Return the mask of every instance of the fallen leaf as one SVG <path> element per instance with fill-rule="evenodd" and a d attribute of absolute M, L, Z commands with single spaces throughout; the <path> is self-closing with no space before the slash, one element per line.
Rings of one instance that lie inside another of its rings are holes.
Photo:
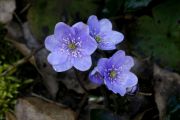
<path fill-rule="evenodd" d="M 60 106 L 56 104 L 47 102 L 41 99 L 34 97 L 26 97 L 28 98 L 19 99 L 15 107 L 15 112 L 18 120 L 75 120 L 75 113 L 71 110 L 68 108 L 61 106 Z"/>
<path fill-rule="evenodd" d="M 15 11 L 16 5 L 15 0 L 0 0 L 0 22 L 4 24 L 9 22 L 10 21 L 11 21 L 13 15 L 14 9 Z"/>
<path fill-rule="evenodd" d="M 160 120 L 162 120 L 166 119 L 167 115 L 167 112 L 168 102 L 172 96 L 175 96 L 180 97 L 180 75 L 176 73 L 171 72 L 160 68 L 159 66 L 155 65 L 154 66 L 154 73 L 155 83 L 154 87 L 155 95 L 155 99 L 159 113 Z"/>
<path fill-rule="evenodd" d="M 6 112 L 5 114 L 6 118 L 6 120 L 17 120 L 16 115 L 15 117 L 14 113 L 10 112 Z"/>

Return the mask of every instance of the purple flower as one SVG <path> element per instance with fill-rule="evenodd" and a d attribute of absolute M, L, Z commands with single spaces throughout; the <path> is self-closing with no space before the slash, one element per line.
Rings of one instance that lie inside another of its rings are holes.
<path fill-rule="evenodd" d="M 62 72 L 67 70 L 73 67 L 73 66 L 77 69 L 81 71 L 85 71 L 89 69 L 90 68 L 92 64 L 91 57 L 90 55 L 95 51 L 97 47 L 97 43 L 96 42 L 89 34 L 89 30 L 88 26 L 81 22 L 79 22 L 75 24 L 71 27 L 62 22 L 58 22 L 55 27 L 54 34 L 49 36 L 45 39 L 45 47 L 51 52 L 48 56 L 48 62 L 53 66 L 54 70 L 58 72 Z"/>
<path fill-rule="evenodd" d="M 139 89 L 138 86 L 139 85 L 136 85 L 132 87 L 128 87 L 126 90 L 128 95 L 133 95 L 137 93 Z"/>
<path fill-rule="evenodd" d="M 107 87 L 107 88 L 115 93 L 119 93 L 122 97 L 123 96 L 128 92 L 130 92 L 126 90 L 128 90 L 137 84 L 138 80 L 138 79 L 135 74 L 134 74 L 131 72 L 130 71 L 131 68 L 134 64 L 133 58 L 129 56 L 126 56 L 124 51 L 120 50 L 113 55 L 113 56 L 108 59 L 106 58 L 101 58 L 98 62 L 98 64 L 96 68 L 96 73 L 100 74 L 104 81 L 104 83 Z M 93 75 L 91 71 L 89 79 L 90 78 L 91 81 L 99 81 L 100 80 L 98 76 L 97 78 L 94 73 Z M 95 83 L 97 82 L 93 82 Z"/>
<path fill-rule="evenodd" d="M 90 35 L 96 40 L 98 44 L 98 48 L 102 50 L 112 50 L 116 49 L 116 46 L 115 45 L 121 42 L 124 38 L 123 34 L 119 32 L 115 31 L 112 30 L 112 23 L 107 19 L 105 19 L 105 18 L 98 21 L 97 17 L 95 15 L 91 15 L 88 19 L 88 23 L 87 21 L 90 31 Z"/>
<path fill-rule="evenodd" d="M 92 71 L 89 75 L 90 80 L 94 83 L 99 85 L 103 84 L 104 80 L 103 76 L 99 73 L 97 67 L 95 67 L 93 71 L 92 69 Z"/>

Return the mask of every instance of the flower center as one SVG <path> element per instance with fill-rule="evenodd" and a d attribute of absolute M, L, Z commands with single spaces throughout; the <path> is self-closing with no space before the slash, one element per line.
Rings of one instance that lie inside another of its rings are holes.
<path fill-rule="evenodd" d="M 99 43 L 101 40 L 102 39 L 98 36 L 95 36 L 95 40 Z"/>
<path fill-rule="evenodd" d="M 111 72 L 110 70 L 110 76 L 111 78 L 115 78 L 117 74 L 116 71 L 112 70 Z"/>
<path fill-rule="evenodd" d="M 75 43 L 70 43 L 69 45 L 68 43 L 68 48 L 72 50 L 75 50 L 77 46 L 76 47 Z"/>

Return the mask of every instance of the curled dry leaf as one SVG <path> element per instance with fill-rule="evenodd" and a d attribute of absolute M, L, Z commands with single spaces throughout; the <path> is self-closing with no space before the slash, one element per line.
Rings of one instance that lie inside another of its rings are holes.
<path fill-rule="evenodd" d="M 16 7 L 15 2 L 15 0 L 0 0 L 0 22 L 4 24 L 9 22 L 10 21 L 11 21 L 13 14 L 14 11 Z"/>
<path fill-rule="evenodd" d="M 16 115 L 15 117 L 14 113 L 10 112 L 6 112 L 5 114 L 6 118 L 6 120 L 17 120 Z"/>
<path fill-rule="evenodd" d="M 71 110 L 68 108 L 62 106 L 58 106 L 57 104 L 47 102 L 41 99 L 34 97 L 26 97 L 28 98 L 19 99 L 15 107 L 15 112 L 18 120 L 75 120 L 75 113 Z"/>
<path fill-rule="evenodd" d="M 170 98 L 170 97 L 179 95 L 180 91 L 180 75 L 176 73 L 171 72 L 160 68 L 159 66 L 155 65 L 154 66 L 154 73 L 155 83 L 154 87 L 155 93 L 155 99 L 159 112 L 159 114 L 160 120 L 164 120 L 167 116 L 167 111 L 168 101 Z"/>

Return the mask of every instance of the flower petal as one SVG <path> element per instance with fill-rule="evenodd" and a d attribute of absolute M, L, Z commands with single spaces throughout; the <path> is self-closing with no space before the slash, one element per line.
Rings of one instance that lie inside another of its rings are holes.
<path fill-rule="evenodd" d="M 103 18 L 105 19 L 102 19 L 99 21 L 100 25 L 100 32 L 103 32 L 112 31 L 112 25 L 111 21 L 107 20 L 109 19 Z"/>
<path fill-rule="evenodd" d="M 55 27 L 54 34 L 55 38 L 59 41 L 63 40 L 65 38 L 66 39 L 67 38 L 71 39 L 72 35 L 73 37 L 74 35 L 75 34 L 73 29 L 69 26 L 66 24 L 62 22 L 58 22 L 60 23 L 57 23 Z"/>
<path fill-rule="evenodd" d="M 65 62 L 57 65 L 53 65 L 53 69 L 58 72 L 63 72 L 68 70 L 73 67 L 72 66 L 72 65 L 70 61 L 68 60 Z"/>
<path fill-rule="evenodd" d="M 135 95 L 138 91 L 139 87 L 138 89 L 138 85 L 134 85 L 136 86 L 126 88 L 126 93 L 129 95 Z"/>
<path fill-rule="evenodd" d="M 104 76 L 104 72 L 106 68 L 108 60 L 107 58 L 101 58 L 100 60 L 99 58 L 98 65 L 97 66 L 98 70 L 102 76 Z"/>
<path fill-rule="evenodd" d="M 101 42 L 98 44 L 98 48 L 102 50 L 112 50 L 116 49 L 116 46 L 112 43 L 107 43 Z"/>
<path fill-rule="evenodd" d="M 99 35 L 102 36 L 103 41 L 102 39 L 102 41 L 104 44 L 109 43 L 115 44 L 114 45 L 119 43 L 123 41 L 124 37 L 125 36 L 121 33 L 116 31 L 109 31 L 111 32 L 101 33 L 103 35 Z"/>
<path fill-rule="evenodd" d="M 118 67 L 120 67 L 121 70 L 126 71 L 130 70 L 133 65 L 134 65 L 134 61 L 132 57 L 130 56 L 125 56 L 125 52 L 121 50 L 117 51 L 110 59 L 110 63 Z"/>
<path fill-rule="evenodd" d="M 51 36 L 47 36 L 45 40 L 45 45 L 46 49 L 47 49 L 52 52 L 55 51 L 57 51 L 60 46 L 60 42 L 55 39 L 54 36 L 55 35 L 49 35 Z"/>
<path fill-rule="evenodd" d="M 126 81 L 126 87 L 132 87 L 136 85 L 138 81 L 138 79 L 136 75 L 130 72 L 126 74 L 128 74 L 128 77 Z"/>
<path fill-rule="evenodd" d="M 112 82 L 109 80 L 105 78 L 104 81 L 104 82 L 108 89 L 114 92 L 114 93 L 118 93 L 122 96 L 124 96 L 126 94 L 126 90 L 125 86 L 122 85 L 117 83 L 118 82 L 113 81 L 115 82 Z"/>
<path fill-rule="evenodd" d="M 88 71 L 86 70 L 90 69 L 91 65 L 92 65 L 91 56 L 85 56 L 87 57 L 77 58 L 74 60 L 74 65 L 73 66 L 77 69 L 81 71 Z"/>
<path fill-rule="evenodd" d="M 91 71 L 89 75 L 89 79 L 94 83 L 99 85 L 103 84 L 103 76 L 101 75 L 100 74 L 98 71 L 97 67 L 95 67 L 94 70 Z"/>
<path fill-rule="evenodd" d="M 118 50 L 116 53 L 115 52 L 111 58 L 112 59 L 116 59 L 117 57 L 121 57 L 120 58 L 125 56 L 125 52 L 122 50 Z"/>
<path fill-rule="evenodd" d="M 91 37 L 89 35 L 81 34 L 79 37 L 80 41 L 82 42 L 81 47 L 82 51 L 81 49 L 83 55 L 91 55 L 93 52 L 94 54 L 94 52 L 97 48 L 97 42 Z"/>
<path fill-rule="evenodd" d="M 72 26 L 73 30 L 74 28 L 77 33 L 78 31 L 78 34 L 83 34 L 81 33 L 89 35 L 89 27 L 85 24 L 83 22 L 79 22 L 75 24 Z"/>
<path fill-rule="evenodd" d="M 122 61 L 119 61 L 125 57 L 125 52 L 122 50 L 118 50 L 117 52 L 113 54 L 113 56 L 109 58 L 111 64 L 116 64 L 120 62 Z"/>
<path fill-rule="evenodd" d="M 123 86 L 121 86 L 115 85 L 113 91 L 120 94 L 122 96 L 124 96 L 126 93 L 126 88 Z"/>
<path fill-rule="evenodd" d="M 48 59 L 47 57 L 49 63 L 53 65 L 56 65 L 64 63 L 67 59 L 67 55 L 60 52 L 61 51 L 55 51 L 57 52 L 53 52 L 48 55 Z"/>
<path fill-rule="evenodd" d="M 87 23 L 89 27 L 90 31 L 90 35 L 94 36 L 99 33 L 100 29 L 100 25 L 98 19 L 95 15 L 91 15 L 88 19 Z"/>

